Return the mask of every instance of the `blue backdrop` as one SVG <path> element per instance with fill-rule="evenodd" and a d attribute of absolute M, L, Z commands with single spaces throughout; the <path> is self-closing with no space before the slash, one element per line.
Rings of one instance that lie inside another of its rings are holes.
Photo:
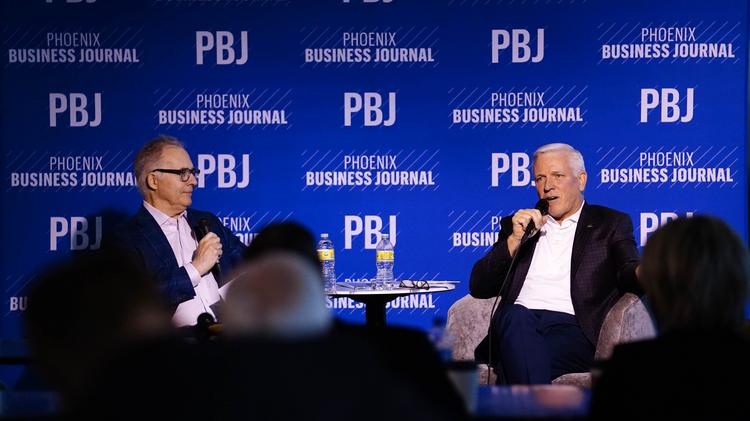
<path fill-rule="evenodd" d="M 632 216 L 639 245 L 662 223 L 677 216 L 706 212 L 723 218 L 747 239 L 746 115 L 747 69 L 747 2 L 732 0 L 698 1 L 524 0 L 520 1 L 298 0 L 152 0 L 130 1 L 80 0 L 3 1 L 2 6 L 2 216 L 2 311 L 0 337 L 21 337 L 20 320 L 26 304 L 25 288 L 43 266 L 78 249 L 98 248 L 103 231 L 138 208 L 141 200 L 130 174 L 135 150 L 161 132 L 181 138 L 204 175 L 194 197 L 194 207 L 215 212 L 247 243 L 265 223 L 296 219 L 318 233 L 329 232 L 336 248 L 338 281 L 349 282 L 374 276 L 374 248 L 381 232 L 391 232 L 396 244 L 396 278 L 461 280 L 455 292 L 430 295 L 420 302 L 396 303 L 388 310 L 388 322 L 425 328 L 466 292 L 471 265 L 494 243 L 500 218 L 536 201 L 530 174 L 530 156 L 540 144 L 562 141 L 583 151 L 589 176 L 585 200 L 621 209 Z M 365 311 L 344 298 L 330 301 L 338 316 L 362 322 Z"/>

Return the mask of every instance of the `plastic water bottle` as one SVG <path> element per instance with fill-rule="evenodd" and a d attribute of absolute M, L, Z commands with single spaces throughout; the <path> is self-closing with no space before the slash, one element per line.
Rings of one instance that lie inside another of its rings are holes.
<path fill-rule="evenodd" d="M 377 269 L 376 280 L 373 286 L 374 289 L 393 289 L 395 286 L 395 281 L 393 273 L 394 261 L 394 249 L 390 241 L 388 234 L 382 234 L 381 239 L 376 247 L 376 267 Z"/>
<path fill-rule="evenodd" d="M 322 233 L 320 241 L 318 242 L 317 251 L 320 262 L 321 260 L 324 281 L 324 285 L 326 292 L 334 292 L 336 289 L 335 260 L 334 246 L 327 233 Z"/>

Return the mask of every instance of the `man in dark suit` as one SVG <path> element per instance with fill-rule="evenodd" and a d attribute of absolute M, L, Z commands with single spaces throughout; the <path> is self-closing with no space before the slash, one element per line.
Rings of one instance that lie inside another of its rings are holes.
<path fill-rule="evenodd" d="M 475 264 L 471 273 L 470 294 L 478 298 L 489 298 L 502 295 L 501 303 L 492 320 L 490 334 L 476 349 L 476 359 L 490 362 L 501 375 L 498 380 L 513 384 L 547 383 L 564 373 L 588 371 L 592 363 L 600 329 L 607 312 L 626 291 L 640 293 L 636 275 L 638 257 L 632 224 L 628 215 L 605 207 L 586 204 L 583 197 L 587 176 L 581 153 L 569 145 L 557 143 L 543 146 L 535 152 L 533 169 L 538 196 L 549 203 L 549 215 L 544 215 L 537 209 L 521 209 L 510 218 L 502 218 L 499 239 L 490 252 Z M 528 240 L 521 243 L 526 228 L 531 222 L 538 228 Z"/>
<path fill-rule="evenodd" d="M 215 305 L 221 301 L 220 289 L 227 280 L 220 276 L 241 260 L 245 247 L 213 214 L 188 208 L 192 202 L 192 193 L 197 183 L 198 170 L 194 168 L 191 159 L 181 142 L 170 136 L 160 136 L 144 145 L 136 156 L 134 166 L 139 189 L 143 197 L 143 204 L 135 215 L 113 233 L 111 244 L 126 252 L 142 265 L 156 281 L 174 311 L 173 322 L 178 326 L 196 325 L 197 315 L 204 313 L 214 314 Z"/>

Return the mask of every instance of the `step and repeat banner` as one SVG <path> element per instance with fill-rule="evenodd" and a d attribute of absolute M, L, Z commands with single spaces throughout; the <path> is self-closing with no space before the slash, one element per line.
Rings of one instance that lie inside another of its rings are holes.
<path fill-rule="evenodd" d="M 585 200 L 623 210 L 633 217 L 635 240 L 642 246 L 653 231 L 672 218 L 700 213 L 719 215 L 747 238 L 746 110 L 747 96 L 747 2 L 734 0 L 697 1 L 529 0 L 138 0 L 10 0 L 2 2 L 2 197 L 1 338 L 22 338 L 21 318 L 27 303 L 26 288 L 44 266 L 77 250 L 96 249 L 113 226 L 137 210 L 141 202 L 132 171 L 135 151 L 146 141 L 162 133 L 182 139 L 201 173 L 192 206 L 214 212 L 246 244 L 269 222 L 295 220 L 316 233 L 329 233 L 335 248 L 338 281 L 358 282 L 375 276 L 375 246 L 382 233 L 389 233 L 394 244 L 396 278 L 461 281 L 454 292 L 417 295 L 393 301 L 388 308 L 388 323 L 426 328 L 467 292 L 471 267 L 496 241 L 501 217 L 536 203 L 531 164 L 533 151 L 542 144 L 565 141 L 583 151 L 589 176 Z M 364 306 L 343 298 L 329 301 L 332 309 L 344 320 L 364 321 Z"/>

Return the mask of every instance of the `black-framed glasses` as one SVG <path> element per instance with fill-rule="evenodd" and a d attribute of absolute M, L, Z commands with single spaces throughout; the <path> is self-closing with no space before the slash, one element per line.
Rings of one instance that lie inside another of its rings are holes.
<path fill-rule="evenodd" d="M 422 289 L 429 290 L 430 288 L 429 282 L 425 280 L 402 280 L 399 284 L 399 288 L 405 288 Z"/>
<path fill-rule="evenodd" d="M 201 173 L 200 169 L 194 168 L 182 168 L 180 169 L 155 169 L 151 171 L 153 171 L 179 175 L 182 182 L 187 182 L 189 179 L 191 174 L 196 177 Z"/>

